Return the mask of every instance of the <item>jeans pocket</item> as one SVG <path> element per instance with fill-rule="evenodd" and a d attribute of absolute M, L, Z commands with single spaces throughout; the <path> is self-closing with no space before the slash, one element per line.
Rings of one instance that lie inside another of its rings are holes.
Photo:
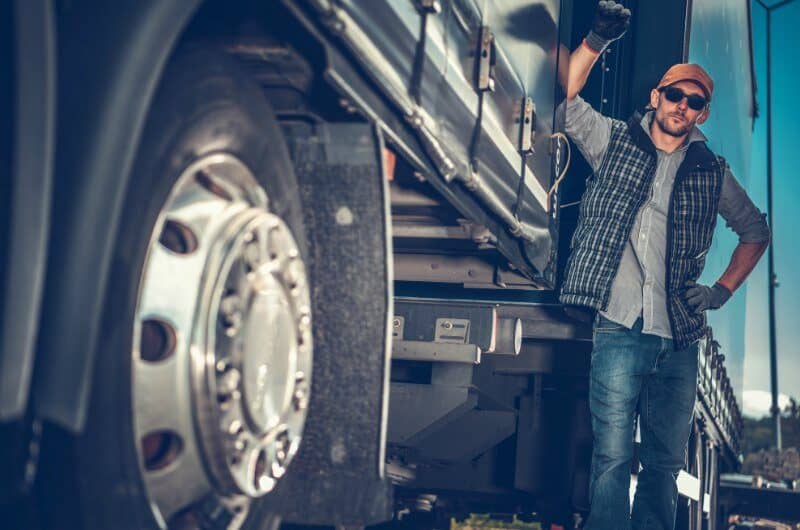
<path fill-rule="evenodd" d="M 610 320 L 603 316 L 598 311 L 596 315 L 594 327 L 594 331 L 608 333 L 613 332 L 617 332 L 622 331 L 628 329 L 623 325 Z"/>

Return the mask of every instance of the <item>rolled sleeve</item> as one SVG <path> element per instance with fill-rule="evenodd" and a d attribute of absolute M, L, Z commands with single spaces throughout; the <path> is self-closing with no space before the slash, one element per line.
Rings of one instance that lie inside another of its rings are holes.
<path fill-rule="evenodd" d="M 726 226 L 733 230 L 738 236 L 741 243 L 764 243 L 769 242 L 771 234 L 766 219 L 766 214 L 761 212 L 755 205 L 730 171 L 730 168 L 726 168 L 720 199 L 719 213 L 726 220 Z"/>
<path fill-rule="evenodd" d="M 594 171 L 598 171 L 609 144 L 612 125 L 612 119 L 603 115 L 597 111 L 587 102 L 577 95 L 573 100 L 566 100 L 565 125 L 565 131 L 581 152 Z"/>

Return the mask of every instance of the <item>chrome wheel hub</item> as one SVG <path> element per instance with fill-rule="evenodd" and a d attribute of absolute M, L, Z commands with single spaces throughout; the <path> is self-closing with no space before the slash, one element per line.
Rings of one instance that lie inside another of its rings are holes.
<path fill-rule="evenodd" d="M 305 267 L 292 233 L 282 219 L 270 212 L 268 197 L 243 162 L 229 155 L 218 154 L 205 157 L 186 169 L 176 182 L 154 228 L 142 273 L 134 327 L 133 370 L 134 426 L 144 478 L 156 515 L 164 522 L 214 502 L 232 515 L 233 526 L 242 520 L 251 499 L 272 491 L 296 452 L 303 432 L 311 380 L 312 351 L 310 297 Z"/>

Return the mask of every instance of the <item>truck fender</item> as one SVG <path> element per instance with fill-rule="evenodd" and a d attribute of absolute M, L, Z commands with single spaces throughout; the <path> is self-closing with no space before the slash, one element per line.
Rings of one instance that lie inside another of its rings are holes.
<path fill-rule="evenodd" d="M 107 274 L 124 195 L 146 114 L 164 66 L 182 31 L 200 4 L 199 0 L 129 0 L 110 4 L 99 1 L 68 4 L 58 16 L 58 58 L 59 66 L 57 146 L 51 234 L 41 321 L 46 323 L 47 331 L 39 336 L 33 394 L 37 414 L 77 433 L 85 422 L 102 301 L 105 297 Z"/>

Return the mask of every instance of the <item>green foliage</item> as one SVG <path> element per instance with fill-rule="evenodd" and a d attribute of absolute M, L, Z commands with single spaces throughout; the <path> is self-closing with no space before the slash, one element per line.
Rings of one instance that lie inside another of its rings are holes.
<path fill-rule="evenodd" d="M 541 523 L 532 521 L 528 522 L 518 519 L 516 515 L 510 518 L 500 518 L 496 517 L 491 514 L 470 514 L 470 517 L 464 521 L 458 522 L 453 518 L 451 522 L 450 530 L 542 530 Z"/>
<path fill-rule="evenodd" d="M 745 417 L 742 444 L 742 451 L 744 455 L 775 446 L 774 432 L 773 428 L 774 424 L 771 417 L 755 419 Z M 782 447 L 800 447 L 800 416 L 795 402 L 793 410 L 788 407 L 786 412 L 781 416 Z"/>

